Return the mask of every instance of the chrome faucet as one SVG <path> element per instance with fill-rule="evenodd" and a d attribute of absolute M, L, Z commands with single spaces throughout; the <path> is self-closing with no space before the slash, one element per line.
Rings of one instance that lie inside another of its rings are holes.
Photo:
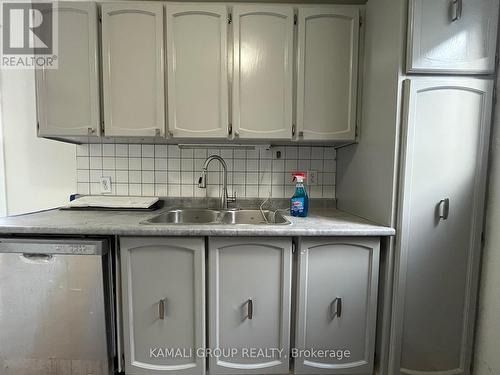
<path fill-rule="evenodd" d="M 236 198 L 235 194 L 231 197 L 228 196 L 227 185 L 227 165 L 223 158 L 216 155 L 212 155 L 207 158 L 204 163 L 201 173 L 198 184 L 199 188 L 206 188 L 206 183 L 208 168 L 209 164 L 214 160 L 218 160 L 222 167 L 223 171 L 223 175 L 221 201 L 221 209 L 228 209 L 228 203 L 236 202 Z"/>

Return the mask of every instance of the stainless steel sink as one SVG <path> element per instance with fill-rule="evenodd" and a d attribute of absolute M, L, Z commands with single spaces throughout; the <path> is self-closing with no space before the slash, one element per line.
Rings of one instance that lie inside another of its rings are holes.
<path fill-rule="evenodd" d="M 281 213 L 267 210 L 229 210 L 193 209 L 174 209 L 166 211 L 143 222 L 143 224 L 230 224 L 237 225 L 241 224 L 254 225 L 285 225 L 290 223 Z"/>
<path fill-rule="evenodd" d="M 147 220 L 146 223 L 155 224 L 202 224 L 217 223 L 220 215 L 220 212 L 216 210 L 204 209 L 176 209 L 174 210 L 170 210 Z"/>
<path fill-rule="evenodd" d="M 223 224 L 251 224 L 255 225 L 262 224 L 287 224 L 291 223 L 278 212 L 271 211 L 265 210 L 262 211 L 258 210 L 239 210 L 237 211 L 228 211 L 224 213 L 221 220 Z"/>

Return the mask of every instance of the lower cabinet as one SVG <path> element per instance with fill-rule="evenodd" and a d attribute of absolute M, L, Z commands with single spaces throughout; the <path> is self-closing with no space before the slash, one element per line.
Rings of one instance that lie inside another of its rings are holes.
<path fill-rule="evenodd" d="M 273 238 L 259 237 L 253 238 L 236 237 L 232 238 L 209 238 L 209 346 L 215 355 L 209 356 L 209 374 L 289 374 L 290 315 L 291 295 L 292 238 Z"/>
<path fill-rule="evenodd" d="M 380 244 L 378 238 L 358 237 L 312 237 L 297 239 L 298 251 L 293 287 L 292 282 L 292 237 L 213 237 L 208 239 L 207 291 L 205 291 L 205 238 L 151 237 L 121 237 L 120 241 L 125 371 L 127 375 L 169 374 L 176 375 L 205 375 L 207 362 L 210 375 L 266 374 L 289 374 L 291 363 L 295 374 L 353 374 L 372 375 L 373 370 Z M 205 342 L 205 292 L 208 296 L 208 347 Z M 297 294 L 292 313 L 292 289 Z"/>
<path fill-rule="evenodd" d="M 123 322 L 125 358 L 125 371 L 127 375 L 163 374 L 188 375 L 205 374 L 205 359 L 201 356 L 197 356 L 197 348 L 205 348 L 205 273 L 204 269 L 205 255 L 205 243 L 204 238 L 121 237 L 120 241 L 121 251 Z"/>
<path fill-rule="evenodd" d="M 378 276 L 380 247 L 378 238 L 347 238 L 335 237 L 331 238 L 311 237 L 301 239 L 298 265 L 296 329 L 294 370 L 294 374 L 362 374 L 371 375 L 373 371 L 377 303 Z"/>

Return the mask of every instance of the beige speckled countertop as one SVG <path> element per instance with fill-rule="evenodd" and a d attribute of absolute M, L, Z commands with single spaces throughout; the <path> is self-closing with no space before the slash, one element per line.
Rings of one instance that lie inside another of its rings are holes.
<path fill-rule="evenodd" d="M 285 217 L 292 223 L 288 225 L 242 225 L 220 224 L 191 224 L 187 225 L 173 224 L 140 224 L 144 221 L 168 209 L 167 207 L 151 212 L 109 211 L 73 211 L 56 209 L 15 216 L 0 218 L 0 234 L 8 234 L 71 235 L 123 235 L 146 236 L 391 236 L 395 234 L 395 229 L 383 226 L 333 208 L 311 208 L 307 218 Z"/>

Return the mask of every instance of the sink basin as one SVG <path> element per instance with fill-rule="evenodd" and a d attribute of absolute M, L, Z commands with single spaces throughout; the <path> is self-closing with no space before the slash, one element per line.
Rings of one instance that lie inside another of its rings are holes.
<path fill-rule="evenodd" d="M 268 225 L 273 225 L 277 224 L 281 225 L 290 223 L 284 216 L 277 212 L 266 210 L 262 211 L 258 210 L 223 210 L 223 211 L 208 209 L 172 209 L 151 218 L 143 222 L 143 224 L 231 224 Z M 265 214 L 265 220 L 263 216 Z"/>
<path fill-rule="evenodd" d="M 147 220 L 146 222 L 152 224 L 202 224 L 217 223 L 220 215 L 220 212 L 216 210 L 204 209 L 176 209 L 174 210 L 170 210 Z"/>
<path fill-rule="evenodd" d="M 263 210 L 264 211 L 256 210 L 241 210 L 237 211 L 228 211 L 223 214 L 221 221 L 224 224 L 255 224 L 253 225 L 262 224 L 289 224 L 290 222 L 286 219 L 279 213 L 273 211 Z"/>

